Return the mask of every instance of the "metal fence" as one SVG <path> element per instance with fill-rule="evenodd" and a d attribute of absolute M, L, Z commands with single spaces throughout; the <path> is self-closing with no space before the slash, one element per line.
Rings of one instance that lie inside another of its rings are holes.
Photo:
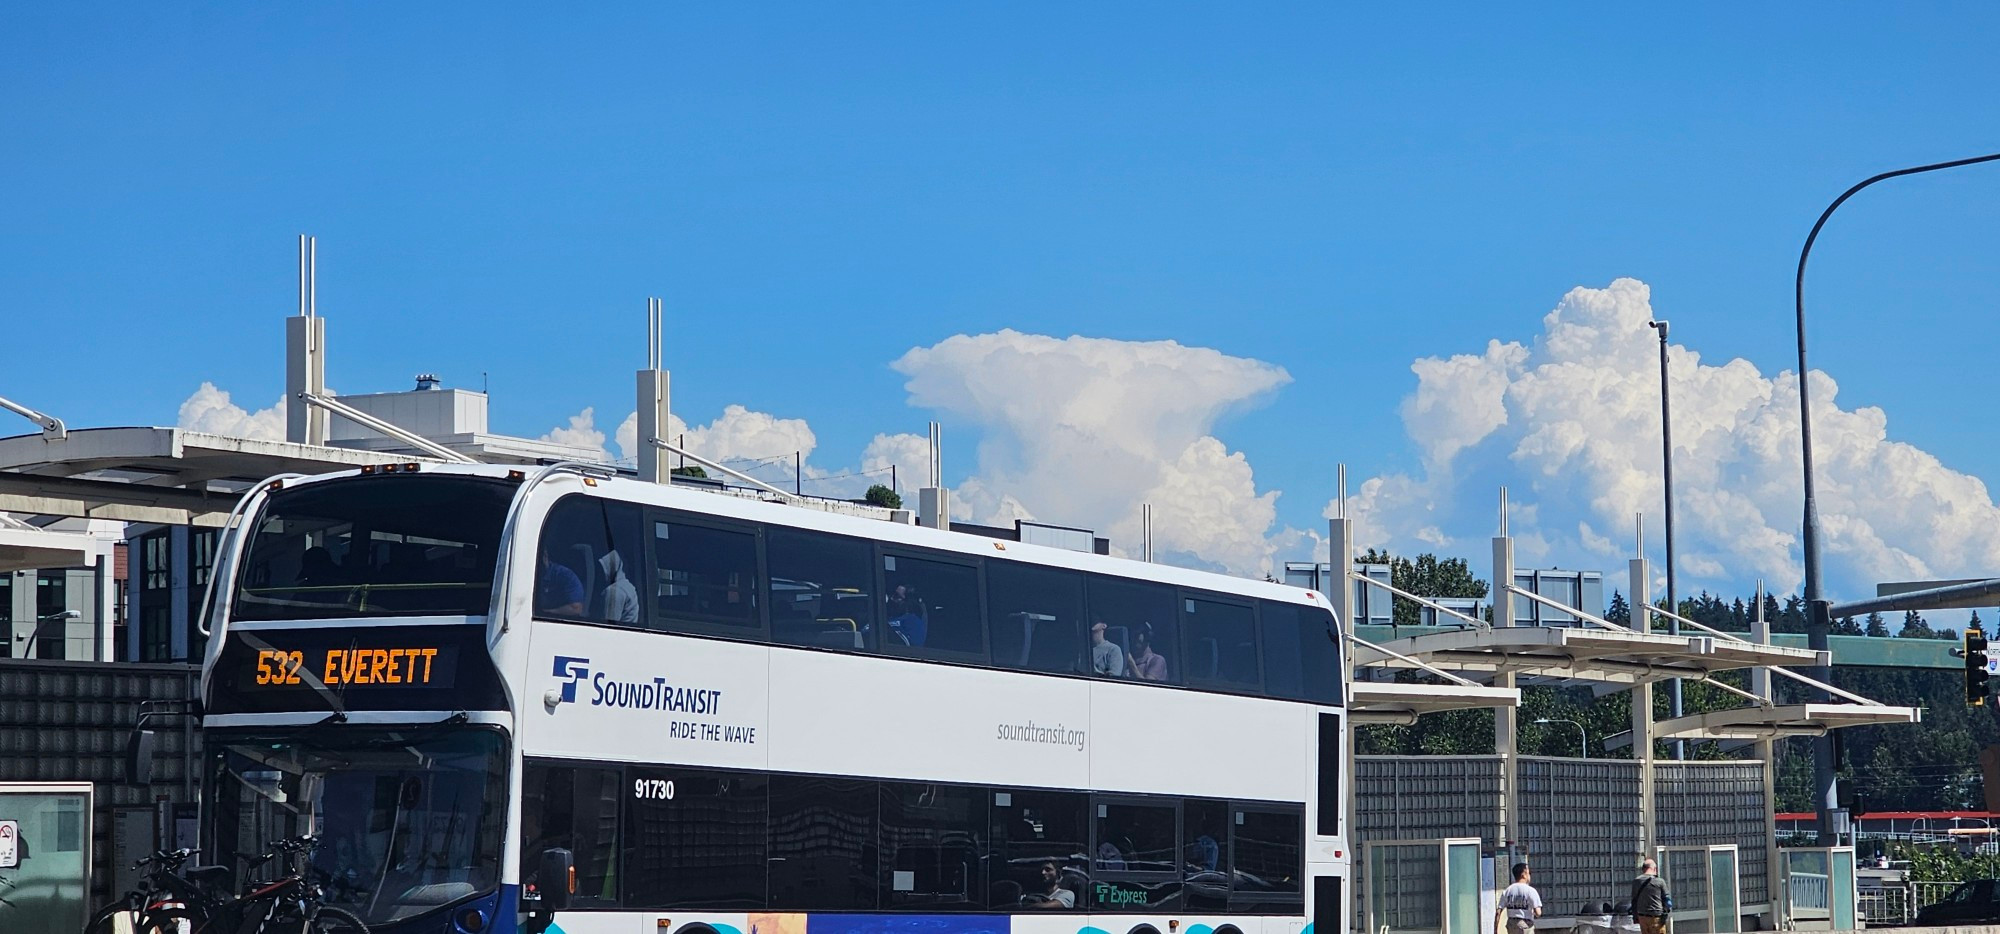
<path fill-rule="evenodd" d="M 0 781 L 89 782 L 95 785 L 92 848 L 96 864 L 90 903 L 108 901 L 113 873 L 112 810 L 121 807 L 154 806 L 158 797 L 190 802 L 199 776 L 199 739 L 192 729 L 169 728 L 161 731 L 153 786 L 127 785 L 122 764 L 124 746 L 144 700 L 183 700 L 193 695 L 199 670 L 193 666 L 0 659 Z"/>
<path fill-rule="evenodd" d="M 1582 912 L 1586 904 L 1603 901 L 1618 902 L 1629 891 L 1641 846 L 1639 830 L 1640 779 L 1638 763 L 1631 760 L 1585 760 L 1523 756 L 1519 764 L 1519 807 L 1518 836 L 1534 864 L 1535 884 L 1542 893 L 1550 916 L 1565 916 Z"/>
<path fill-rule="evenodd" d="M 1764 768 L 1761 760 L 1724 760 L 1655 763 L 1656 841 L 1664 847 L 1736 843 L 1738 849 L 1741 900 L 1746 909 L 1771 902 L 1771 867 L 1767 833 L 1770 803 L 1764 797 Z"/>

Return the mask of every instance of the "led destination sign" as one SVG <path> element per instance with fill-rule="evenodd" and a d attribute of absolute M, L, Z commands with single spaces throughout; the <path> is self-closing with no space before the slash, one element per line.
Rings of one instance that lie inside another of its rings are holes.
<path fill-rule="evenodd" d="M 348 710 L 503 710 L 506 702 L 485 643 L 483 625 L 309 627 L 238 630 L 229 634 L 210 685 L 210 709 L 215 712 L 341 711 Z"/>
<path fill-rule="evenodd" d="M 432 646 L 332 648 L 312 653 L 308 669 L 308 653 L 299 650 L 257 649 L 251 683 L 262 686 L 282 686 L 301 685 L 311 676 L 326 686 L 413 686 L 450 687 L 456 659 L 455 648 Z"/>

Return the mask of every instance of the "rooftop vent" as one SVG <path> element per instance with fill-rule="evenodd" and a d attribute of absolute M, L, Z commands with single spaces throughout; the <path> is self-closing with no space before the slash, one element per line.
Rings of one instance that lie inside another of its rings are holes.
<path fill-rule="evenodd" d="M 434 391 L 441 389 L 441 382 L 437 374 L 425 373 L 416 376 L 416 390 L 423 391 Z"/>

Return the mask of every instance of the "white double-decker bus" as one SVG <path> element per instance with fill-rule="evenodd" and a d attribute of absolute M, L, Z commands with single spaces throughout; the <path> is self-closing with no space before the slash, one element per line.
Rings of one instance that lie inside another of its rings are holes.
<path fill-rule="evenodd" d="M 265 482 L 245 498 L 225 539 L 206 619 L 214 630 L 203 676 L 204 856 L 242 875 L 270 839 L 311 832 L 329 902 L 357 913 L 379 934 L 463 934 L 539 930 L 592 934 L 1341 934 L 1350 857 L 1340 778 L 1347 740 L 1338 624 L 1322 596 L 1295 588 L 615 476 L 571 464 L 529 469 L 412 465 Z"/>

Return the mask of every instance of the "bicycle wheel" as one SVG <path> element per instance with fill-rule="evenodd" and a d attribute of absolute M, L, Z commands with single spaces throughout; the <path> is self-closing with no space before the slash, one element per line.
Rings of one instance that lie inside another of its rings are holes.
<path fill-rule="evenodd" d="M 92 920 L 86 930 L 87 934 L 194 934 L 199 925 L 191 914 L 180 908 L 155 909 L 142 914 L 126 906 L 118 906 L 102 912 Z"/>
<path fill-rule="evenodd" d="M 357 916 L 343 909 L 320 905 L 314 913 L 313 920 L 307 929 L 312 934 L 369 934 L 369 929 Z"/>

